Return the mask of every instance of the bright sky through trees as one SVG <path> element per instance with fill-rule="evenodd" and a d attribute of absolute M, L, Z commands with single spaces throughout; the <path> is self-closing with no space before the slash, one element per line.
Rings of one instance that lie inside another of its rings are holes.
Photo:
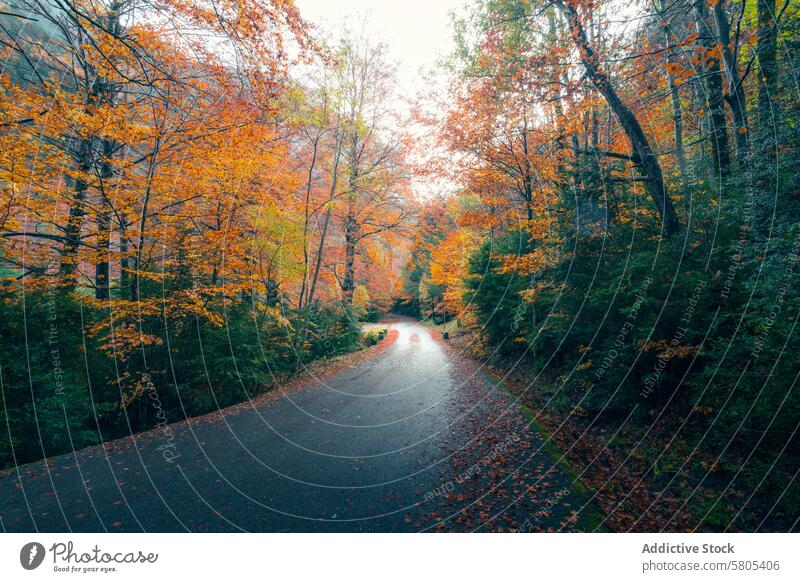
<path fill-rule="evenodd" d="M 400 80 L 407 88 L 409 83 L 416 89 L 421 85 L 420 69 L 430 69 L 439 56 L 447 55 L 453 47 L 450 12 L 464 4 L 464 0 L 412 0 L 401 2 L 375 2 L 371 0 L 298 0 L 297 4 L 305 18 L 324 31 L 336 31 L 344 20 L 350 21 L 353 16 L 367 18 L 371 30 L 377 38 L 388 43 L 391 58 L 398 63 Z"/>
<path fill-rule="evenodd" d="M 412 102 L 423 92 L 446 89 L 446 77 L 443 69 L 436 66 L 439 59 L 450 55 L 454 49 L 451 13 L 464 7 L 465 0 L 410 0 L 406 2 L 375 2 L 371 0 L 298 0 L 297 5 L 306 19 L 315 25 L 322 34 L 336 37 L 345 22 L 354 27 L 356 22 L 365 22 L 372 40 L 386 42 L 389 60 L 397 67 L 396 76 L 398 84 L 393 95 L 394 108 L 406 124 Z M 451 183 L 425 175 L 424 179 L 414 179 L 414 192 L 424 198 L 453 190 Z M 413 124 L 405 127 L 418 138 L 432 142 L 424 129 Z M 414 160 L 421 165 L 425 165 L 426 161 L 415 156 Z M 434 101 L 426 100 L 428 106 L 435 106 Z M 424 155 L 430 155 L 430 148 L 425 148 Z"/>

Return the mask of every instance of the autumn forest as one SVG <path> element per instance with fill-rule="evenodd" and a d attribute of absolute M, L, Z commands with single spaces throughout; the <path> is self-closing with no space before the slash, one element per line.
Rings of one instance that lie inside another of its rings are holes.
<path fill-rule="evenodd" d="M 574 496 L 560 517 L 531 522 L 537 503 L 561 504 L 561 497 L 543 494 L 504 522 L 496 508 L 460 507 L 470 492 L 422 486 L 399 528 L 425 529 L 433 511 L 424 502 L 453 504 L 462 517 L 435 517 L 433 530 L 520 530 L 639 531 L 797 531 L 800 518 L 800 341 L 800 85 L 800 4 L 790 0 L 468 0 L 450 13 L 451 51 L 438 57 L 428 85 L 405 88 L 393 54 L 365 15 L 330 31 L 312 23 L 293 0 L 4 0 L 0 6 L 0 468 L 7 470 L 136 435 L 283 393 L 292 385 L 361 366 L 372 375 L 363 390 L 390 384 L 391 367 L 405 367 L 406 388 L 426 386 L 440 370 L 473 366 L 497 379 L 516 417 L 467 406 L 482 435 L 504 425 L 504 455 L 479 454 L 483 479 L 503 479 L 502 463 L 529 438 L 550 456 Z M 473 374 L 452 371 L 449 382 L 474 395 Z M 470 478 L 475 495 L 490 483 Z"/>

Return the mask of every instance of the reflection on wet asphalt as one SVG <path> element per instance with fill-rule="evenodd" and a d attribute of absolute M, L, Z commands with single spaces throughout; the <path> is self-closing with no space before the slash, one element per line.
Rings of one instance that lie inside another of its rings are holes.
<path fill-rule="evenodd" d="M 395 342 L 387 349 L 337 375 L 254 405 L 241 405 L 213 417 L 173 425 L 175 460 L 164 461 L 164 435 L 160 431 L 32 464 L 0 475 L 0 517 L 5 531 L 439 531 L 572 529 L 578 502 L 571 497 L 569 480 L 540 450 L 542 438 L 529 429 L 521 410 L 475 367 L 433 338 L 427 328 L 409 320 L 390 324 L 397 333 Z"/>

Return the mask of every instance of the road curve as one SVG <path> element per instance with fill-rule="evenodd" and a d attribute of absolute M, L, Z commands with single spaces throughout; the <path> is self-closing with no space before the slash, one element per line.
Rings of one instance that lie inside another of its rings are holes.
<path fill-rule="evenodd" d="M 328 379 L 310 379 L 307 384 L 208 416 L 170 425 L 168 431 L 157 430 L 0 473 L 0 525 L 4 531 L 83 532 L 138 531 L 339 531 L 370 532 L 423 531 L 514 531 L 573 530 L 580 527 L 577 517 L 583 503 L 571 492 L 572 482 L 542 450 L 542 437 L 530 429 L 524 414 L 488 377 L 418 322 L 404 320 L 392 322 L 389 341 Z"/>

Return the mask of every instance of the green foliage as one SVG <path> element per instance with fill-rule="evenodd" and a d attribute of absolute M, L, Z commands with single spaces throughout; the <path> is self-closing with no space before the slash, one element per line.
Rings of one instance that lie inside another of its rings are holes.
<path fill-rule="evenodd" d="M 0 303 L 0 335 L 23 341 L 0 343 L 0 367 L 3 406 L 0 410 L 0 466 L 11 466 L 63 453 L 166 423 L 204 414 L 251 398 L 291 376 L 301 363 L 336 356 L 362 347 L 360 329 L 349 312 L 338 307 L 329 307 L 309 313 L 254 306 L 252 302 L 211 302 L 206 306 L 223 320 L 220 326 L 191 313 L 176 315 L 141 315 L 134 324 L 145 335 L 157 338 L 126 354 L 105 348 L 109 334 L 96 334 L 93 326 L 109 316 L 89 301 L 81 302 L 73 296 L 47 289 L 25 294 L 4 294 Z M 298 331 L 305 323 L 308 327 L 305 345 L 297 345 Z"/>
<path fill-rule="evenodd" d="M 520 293 L 528 287 L 529 280 L 515 273 L 500 273 L 500 256 L 520 253 L 524 235 L 520 230 L 505 234 L 490 238 L 469 261 L 465 300 L 475 312 L 482 326 L 481 330 L 492 345 L 496 346 L 499 353 L 506 355 L 520 352 L 525 349 L 524 344 L 517 341 L 525 338 L 532 328 L 533 307 L 522 299 Z"/>
<path fill-rule="evenodd" d="M 105 386 L 87 385 L 84 369 L 95 367 L 96 357 L 82 348 L 80 306 L 68 297 L 64 297 L 56 290 L 49 289 L 39 294 L 26 294 L 22 300 L 14 301 L 4 294 L 0 303 L 0 336 L 20 340 L 0 343 L 0 373 L 3 407 L 0 411 L 0 466 L 42 457 L 99 442 L 98 426 L 94 423 L 94 414 L 106 414 L 111 411 L 104 401 L 94 401 L 94 389 L 105 392 Z"/>
<path fill-rule="evenodd" d="M 790 485 L 798 463 L 796 427 L 800 412 L 800 396 L 795 385 L 800 369 L 794 316 L 800 311 L 800 224 L 782 224 L 783 236 L 767 244 L 752 240 L 753 232 L 735 220 L 719 226 L 712 243 L 702 228 L 691 233 L 686 241 L 643 238 L 629 226 L 612 227 L 606 238 L 581 238 L 574 253 L 565 256 L 556 265 L 537 274 L 535 301 L 527 303 L 519 295 L 527 289 L 526 279 L 514 273 L 500 274 L 498 257 L 519 248 L 518 232 L 494 235 L 471 259 L 467 298 L 492 355 L 516 366 L 522 355 L 529 369 L 554 387 L 552 405 L 586 414 L 601 425 L 614 426 L 626 420 L 626 430 L 647 430 L 657 418 L 671 423 L 679 438 L 702 449 L 704 457 L 721 458 L 707 487 L 734 481 L 744 489 L 759 487 L 766 504 L 778 503 L 775 517 L 797 515 L 797 496 L 781 494 Z M 721 506 L 714 506 L 711 517 L 727 525 L 734 516 Z M 693 462 L 686 469 L 704 477 L 707 470 Z M 675 463 L 668 455 L 661 462 Z M 730 206 L 742 203 L 738 196 Z"/>
<path fill-rule="evenodd" d="M 370 347 L 377 344 L 385 337 L 387 331 L 386 327 L 381 329 L 372 329 L 365 331 L 362 337 L 362 341 L 365 347 Z"/>
<path fill-rule="evenodd" d="M 334 357 L 355 350 L 360 346 L 361 330 L 351 310 L 337 306 L 321 308 L 313 307 L 308 318 L 308 326 L 307 343 L 304 349 L 297 351 L 295 355 L 302 360 L 310 360 Z M 299 324 L 292 329 L 300 329 Z M 299 323 L 300 317 L 295 316 Z"/>

